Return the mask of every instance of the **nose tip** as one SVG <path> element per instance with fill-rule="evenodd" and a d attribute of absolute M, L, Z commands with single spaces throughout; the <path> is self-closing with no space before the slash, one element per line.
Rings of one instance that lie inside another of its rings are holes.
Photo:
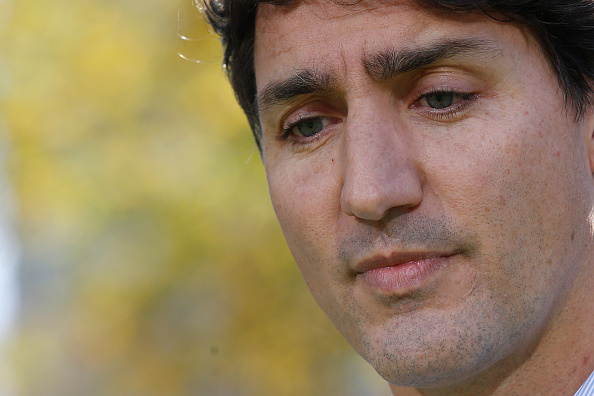
<path fill-rule="evenodd" d="M 343 212 L 349 216 L 353 216 L 362 219 L 376 221 L 381 220 L 385 215 L 387 210 L 380 202 L 382 198 L 377 193 L 365 196 L 357 196 L 361 194 L 347 194 L 343 193 L 341 197 L 341 205 Z"/>
<path fill-rule="evenodd" d="M 393 167 L 389 169 L 381 169 L 353 170 L 343 185 L 341 196 L 341 209 L 346 215 L 356 217 L 363 220 L 379 221 L 394 209 L 402 210 L 414 208 L 422 202 L 422 186 L 416 171 L 409 168 Z"/>

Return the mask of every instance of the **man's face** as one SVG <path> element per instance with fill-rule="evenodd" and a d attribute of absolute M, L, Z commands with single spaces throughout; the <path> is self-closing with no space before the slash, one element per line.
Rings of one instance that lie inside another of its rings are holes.
<path fill-rule="evenodd" d="M 409 1 L 395 1 L 379 6 L 377 2 L 346 6 L 329 2 L 305 1 L 290 7 L 259 6 L 256 28 L 255 67 L 263 136 L 263 156 L 272 202 L 293 255 L 315 299 L 356 350 L 390 383 L 423 387 L 452 385 L 494 366 L 503 371 L 518 364 L 553 323 L 589 247 L 592 174 L 588 157 L 591 134 L 587 122 L 577 122 L 565 103 L 556 78 L 531 34 L 515 25 L 499 23 L 477 14 L 454 18 L 420 8 Z"/>

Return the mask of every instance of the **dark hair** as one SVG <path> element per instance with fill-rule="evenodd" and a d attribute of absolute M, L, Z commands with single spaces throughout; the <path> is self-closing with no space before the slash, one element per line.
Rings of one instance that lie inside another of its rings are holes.
<path fill-rule="evenodd" d="M 422 5 L 456 14 L 461 14 L 479 11 L 496 20 L 523 24 L 532 32 L 541 45 L 557 75 L 567 103 L 572 105 L 578 120 L 582 117 L 587 107 L 592 105 L 594 100 L 594 0 L 412 0 Z M 247 117 L 257 142 L 259 146 L 261 134 L 258 116 L 253 53 L 255 34 L 255 20 L 258 4 L 263 3 L 278 5 L 286 5 L 295 2 L 291 0 L 204 0 L 206 18 L 217 33 L 221 36 L 224 52 L 224 65 L 237 98 Z"/>

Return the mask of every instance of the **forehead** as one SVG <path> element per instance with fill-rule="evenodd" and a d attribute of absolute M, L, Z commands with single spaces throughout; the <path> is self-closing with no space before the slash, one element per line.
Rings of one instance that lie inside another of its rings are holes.
<path fill-rule="evenodd" d="M 364 19 L 373 19 L 374 30 L 380 30 L 394 24 L 394 16 L 402 17 L 409 13 L 414 12 L 438 15 L 428 9 L 423 8 L 409 0 L 377 1 L 364 1 L 350 3 L 346 2 L 329 0 L 299 0 L 291 2 L 287 5 L 276 5 L 264 3 L 259 5 L 256 20 L 256 32 L 257 36 L 263 37 L 269 34 L 277 35 L 280 39 L 286 38 L 288 32 L 290 37 L 297 37 L 310 42 L 312 41 L 307 39 L 323 38 L 332 31 L 339 34 L 351 31 L 356 28 L 357 21 Z M 377 18 L 389 14 L 392 18 Z"/>
<path fill-rule="evenodd" d="M 527 44 L 536 44 L 524 29 L 512 24 L 497 23 L 479 12 L 457 16 L 441 12 L 435 9 L 422 7 L 409 0 L 375 1 L 363 1 L 353 4 L 328 0 L 306 0 L 293 3 L 288 6 L 259 5 L 256 21 L 255 59 L 256 81 L 260 83 L 263 76 L 274 78 L 298 69 L 314 66 L 321 68 L 346 69 L 354 67 L 357 59 L 362 61 L 365 56 L 380 52 L 388 47 L 396 50 L 409 49 L 455 38 L 463 38 L 470 34 L 477 40 L 491 40 L 494 35 L 505 41 L 511 36 L 520 36 L 520 41 L 516 37 L 511 41 L 502 43 L 502 47 L 507 47 L 513 52 L 522 52 Z"/>

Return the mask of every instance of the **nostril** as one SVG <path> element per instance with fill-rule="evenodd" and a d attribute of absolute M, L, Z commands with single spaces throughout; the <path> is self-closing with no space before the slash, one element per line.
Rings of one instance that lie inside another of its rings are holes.
<path fill-rule="evenodd" d="M 341 192 L 340 203 L 343 213 L 365 220 L 378 221 L 384 218 L 386 214 L 396 208 L 402 209 L 416 207 L 421 203 L 423 195 L 421 179 L 414 169 L 406 169 L 398 168 L 388 173 L 389 177 L 381 177 L 377 174 L 375 178 L 364 177 L 360 174 L 351 174 L 344 184 Z"/>
<path fill-rule="evenodd" d="M 382 202 L 386 199 L 380 195 L 378 191 L 372 192 L 368 191 L 364 195 L 361 190 L 348 192 L 343 190 L 343 193 L 341 199 L 341 206 L 345 214 L 366 220 L 376 221 L 381 220 L 386 212 L 389 208 Z"/>

